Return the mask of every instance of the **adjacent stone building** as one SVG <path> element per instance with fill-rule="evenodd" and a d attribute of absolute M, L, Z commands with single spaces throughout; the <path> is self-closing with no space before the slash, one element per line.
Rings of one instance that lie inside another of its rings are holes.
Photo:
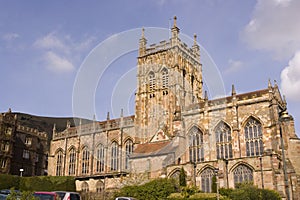
<path fill-rule="evenodd" d="M 39 130 L 24 126 L 20 125 L 17 120 L 17 114 L 12 113 L 10 109 L 5 113 L 0 114 L 0 173 L 3 174 L 19 175 L 24 176 L 32 176 L 47 175 L 47 158 L 49 147 L 47 140 L 47 133 L 38 131 Z"/>
<path fill-rule="evenodd" d="M 141 183 L 153 178 L 162 177 L 177 178 L 182 167 L 186 171 L 189 184 L 195 185 L 205 192 L 211 192 L 212 176 L 217 175 L 219 187 L 234 188 L 236 184 L 249 180 L 259 187 L 277 190 L 282 196 L 296 199 L 300 191 L 299 184 L 300 176 L 300 162 L 297 158 L 300 152 L 300 141 L 295 132 L 293 118 L 287 112 L 286 100 L 281 95 L 276 83 L 267 82 L 265 89 L 242 94 L 237 94 L 233 85 L 231 96 L 215 99 L 208 99 L 207 92 L 203 92 L 202 66 L 200 56 L 200 49 L 194 36 L 194 44 L 190 48 L 179 39 L 179 30 L 174 17 L 174 22 L 171 32 L 172 36 L 169 41 L 163 41 L 156 45 L 147 46 L 147 42 L 143 30 L 139 45 L 137 77 L 137 89 L 135 99 L 135 115 L 126 117 L 121 114 L 120 118 L 103 121 L 72 127 L 70 125 L 62 132 L 53 131 L 48 168 L 49 175 L 58 176 L 66 175 L 75 176 L 78 190 L 102 193 L 104 190 L 119 188 L 126 184 Z"/>

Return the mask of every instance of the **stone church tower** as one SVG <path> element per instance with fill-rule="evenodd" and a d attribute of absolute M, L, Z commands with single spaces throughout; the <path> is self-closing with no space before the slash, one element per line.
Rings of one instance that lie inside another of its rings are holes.
<path fill-rule="evenodd" d="M 173 136 L 176 134 L 172 124 L 176 114 L 180 113 L 185 106 L 202 101 L 202 66 L 200 62 L 200 49 L 196 41 L 196 34 L 194 37 L 194 43 L 191 49 L 179 39 L 179 29 L 176 23 L 176 17 L 174 17 L 174 23 L 171 31 L 172 35 L 169 41 L 163 41 L 158 44 L 151 45 L 147 48 L 147 41 L 144 34 L 144 28 L 142 31 L 142 36 L 139 42 L 139 47 L 138 66 L 135 117 L 135 122 L 136 132 L 142 143 L 150 141 L 154 134 L 160 132 L 168 137 Z"/>

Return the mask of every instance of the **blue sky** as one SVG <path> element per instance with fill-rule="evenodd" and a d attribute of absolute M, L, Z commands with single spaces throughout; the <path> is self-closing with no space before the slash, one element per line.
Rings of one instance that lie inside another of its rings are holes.
<path fill-rule="evenodd" d="M 300 2 L 295 0 L 243 0 L 213 0 L 169 1 L 165 0 L 151 1 L 130 0 L 126 1 L 81 1 L 77 0 L 71 1 L 66 0 L 42 1 L 36 0 L 20 1 L 14 0 L 6 1 L 2 0 L 0 8 L 0 66 L 1 82 L 0 111 L 6 111 L 10 107 L 14 111 L 46 116 L 73 116 L 72 99 L 73 89 L 76 78 L 85 59 L 95 47 L 115 34 L 141 27 L 150 27 L 169 28 L 173 15 L 178 17 L 177 23 L 182 33 L 192 37 L 195 32 L 198 36 L 198 41 L 210 55 L 215 63 L 223 79 L 226 93 L 229 94 L 233 83 L 238 93 L 248 92 L 266 88 L 269 78 L 272 82 L 276 81 L 281 89 L 281 93 L 286 95 L 289 111 L 294 117 L 298 134 L 300 127 L 300 111 L 299 107 L 300 97 L 300 34 Z M 112 92 L 115 84 L 125 74 L 135 66 L 137 53 L 134 51 L 116 59 L 105 72 L 98 84 L 95 96 L 95 106 L 97 119 L 102 120 L 106 117 L 106 113 L 111 110 Z M 132 114 L 133 108 L 129 112 L 124 114 Z"/>

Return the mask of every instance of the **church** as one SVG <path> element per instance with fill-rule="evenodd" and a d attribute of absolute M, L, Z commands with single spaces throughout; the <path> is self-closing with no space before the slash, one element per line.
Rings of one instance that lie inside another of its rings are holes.
<path fill-rule="evenodd" d="M 236 184 L 246 181 L 250 181 L 260 188 L 270 189 L 278 191 L 283 198 L 296 199 L 300 191 L 300 141 L 295 132 L 293 117 L 288 114 L 286 100 L 280 93 L 277 83 L 266 82 L 266 88 L 261 90 L 241 94 L 237 94 L 233 84 L 231 95 L 209 100 L 207 92 L 203 90 L 202 66 L 200 56 L 200 48 L 194 35 L 194 44 L 190 47 L 180 40 L 179 35 L 180 30 L 174 17 L 170 39 L 148 47 L 143 28 L 139 42 L 137 62 L 137 88 L 135 96 L 135 114 L 131 116 L 123 116 L 122 112 L 119 118 L 102 121 L 94 121 L 88 124 L 79 124 L 73 128 L 69 123 L 65 130 L 59 133 L 54 127 L 48 160 L 48 174 L 54 176 L 74 176 L 76 180 L 76 187 L 78 191 L 97 193 L 101 194 L 105 191 L 116 189 L 125 185 L 143 183 L 156 178 L 178 178 L 181 167 L 186 171 L 188 184 L 196 186 L 204 192 L 211 192 L 212 177 L 217 176 L 218 187 L 229 188 L 235 188 Z"/>

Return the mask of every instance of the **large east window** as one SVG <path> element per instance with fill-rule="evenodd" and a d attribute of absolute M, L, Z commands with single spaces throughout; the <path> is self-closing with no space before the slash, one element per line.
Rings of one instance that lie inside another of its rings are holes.
<path fill-rule="evenodd" d="M 245 137 L 246 147 L 246 155 L 249 156 L 257 156 L 262 155 L 264 150 L 262 137 L 263 138 L 262 132 L 262 128 L 261 123 L 257 120 L 251 117 L 252 118 L 249 118 L 244 128 Z"/>
<path fill-rule="evenodd" d="M 204 156 L 203 139 L 203 133 L 195 126 L 191 128 L 189 132 L 189 152 L 190 162 L 199 162 L 204 161 Z"/>

